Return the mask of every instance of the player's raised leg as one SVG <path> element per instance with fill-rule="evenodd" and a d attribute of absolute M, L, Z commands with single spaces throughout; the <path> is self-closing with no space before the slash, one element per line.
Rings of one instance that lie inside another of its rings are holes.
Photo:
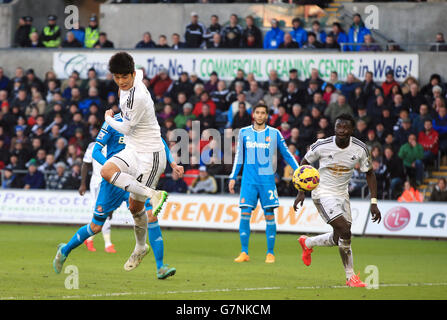
<path fill-rule="evenodd" d="M 311 254 L 313 251 L 313 247 L 318 246 L 326 247 L 335 246 L 336 242 L 333 240 L 334 236 L 334 232 L 328 233 L 312 237 L 302 236 L 299 238 L 299 242 L 302 248 L 302 259 L 305 265 L 308 266 L 311 264 Z"/>

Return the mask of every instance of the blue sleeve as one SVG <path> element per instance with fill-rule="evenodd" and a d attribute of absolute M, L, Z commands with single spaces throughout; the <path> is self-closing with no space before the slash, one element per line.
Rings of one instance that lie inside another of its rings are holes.
<path fill-rule="evenodd" d="M 235 157 L 232 171 L 229 177 L 231 179 L 236 179 L 242 166 L 244 158 L 244 146 L 243 148 L 244 143 L 242 131 L 241 129 L 239 132 L 237 144 Z"/>
<path fill-rule="evenodd" d="M 288 148 L 282 135 L 278 130 L 277 132 L 277 137 L 278 147 L 281 154 L 288 164 L 295 170 L 299 167 L 299 165 L 295 158 L 293 156 L 288 149 Z"/>
<path fill-rule="evenodd" d="M 97 160 L 96 161 L 102 165 L 107 161 L 106 157 L 101 152 L 104 146 L 106 146 L 111 134 L 112 133 L 108 131 L 113 129 L 109 127 L 107 123 L 104 122 L 96 138 L 96 143 L 93 150 L 92 155 L 93 159 Z"/>
<path fill-rule="evenodd" d="M 174 162 L 175 162 L 175 161 L 166 142 L 163 138 L 161 138 L 165 147 L 165 150 L 168 162 L 170 164 Z"/>

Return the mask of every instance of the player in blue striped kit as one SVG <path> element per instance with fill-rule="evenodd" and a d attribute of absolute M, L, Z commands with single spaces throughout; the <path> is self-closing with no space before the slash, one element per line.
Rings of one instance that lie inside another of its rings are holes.
<path fill-rule="evenodd" d="M 103 179 L 101 183 L 100 190 L 96 201 L 93 218 L 91 223 L 79 229 L 70 241 L 66 244 L 60 244 L 55 258 L 53 264 L 56 273 L 60 273 L 63 265 L 69 253 L 75 248 L 82 244 L 85 239 L 101 231 L 102 227 L 108 216 L 121 206 L 123 201 L 128 201 L 130 193 L 109 183 Z M 148 222 L 147 229 L 143 230 L 138 230 L 138 225 L 135 225 L 135 233 L 140 232 L 147 232 L 150 244 L 154 252 L 157 268 L 157 278 L 164 279 L 175 274 L 176 270 L 163 263 L 163 256 L 164 246 L 160 227 L 158 223 L 157 217 L 152 215 L 152 207 L 148 198 L 145 205 L 148 216 Z M 104 123 L 96 139 L 96 144 L 93 150 L 93 158 L 102 165 L 110 158 L 125 148 L 124 136 L 113 128 Z M 126 271 L 133 270 L 141 261 L 147 253 L 149 249 L 146 243 L 146 249 L 142 255 L 135 257 L 132 261 L 132 256 L 126 263 L 124 267 Z M 176 164 L 165 141 L 163 140 L 168 161 L 173 169 L 181 176 L 183 175 L 183 167 Z M 115 114 L 114 119 L 118 121 L 122 121 L 121 114 Z M 107 157 L 104 156 L 101 151 L 105 146 L 107 150 Z"/>
<path fill-rule="evenodd" d="M 249 261 L 248 249 L 250 232 L 250 220 L 252 211 L 256 208 L 259 199 L 263 208 L 266 221 L 267 252 L 266 263 L 275 263 L 274 251 L 274 247 L 276 236 L 276 225 L 274 213 L 274 209 L 279 206 L 279 201 L 274 176 L 276 169 L 276 158 L 278 149 L 285 160 L 295 171 L 299 166 L 296 160 L 289 151 L 282 135 L 277 129 L 266 125 L 268 118 L 268 107 L 263 105 L 257 105 L 253 111 L 253 125 L 242 128 L 239 133 L 236 153 L 232 172 L 230 176 L 229 189 L 230 193 L 234 194 L 234 186 L 239 172 L 243 165 L 240 198 L 241 217 L 239 230 L 241 245 L 241 253 L 234 261 L 239 262 Z"/>

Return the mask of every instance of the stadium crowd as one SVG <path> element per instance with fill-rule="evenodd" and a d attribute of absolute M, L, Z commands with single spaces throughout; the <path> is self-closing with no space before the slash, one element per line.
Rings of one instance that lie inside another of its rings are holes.
<path fill-rule="evenodd" d="M 334 21 L 329 32 L 325 31 L 318 20 L 312 22 L 309 30 L 305 30 L 305 24 L 298 16 L 292 20 L 292 28 L 289 33 L 284 31 L 277 19 L 270 20 L 271 28 L 263 34 L 256 22 L 256 18 L 250 15 L 242 18 L 235 14 L 230 15 L 228 25 L 220 25 L 219 15 L 212 15 L 208 27 L 200 21 L 197 12 L 192 12 L 190 21 L 183 32 L 172 33 L 170 45 L 166 35 L 159 35 L 157 42 L 154 41 L 150 32 L 145 32 L 134 48 L 183 49 L 187 48 L 218 49 L 285 49 L 306 50 L 325 49 L 333 50 L 375 52 L 380 51 L 401 51 L 400 47 L 391 42 L 384 47 L 376 43 L 370 30 L 365 26 L 360 14 L 355 14 L 349 30 L 345 31 L 340 23 Z M 86 28 L 80 26 L 77 21 L 75 27 L 67 31 L 63 40 L 60 26 L 57 23 L 57 16 L 50 14 L 48 18 L 48 24 L 39 32 L 33 25 L 33 18 L 29 16 L 20 17 L 14 40 L 14 47 L 45 48 L 115 48 L 114 43 L 108 39 L 107 33 L 101 31 L 96 15 L 92 15 Z M 430 51 L 447 51 L 447 46 L 443 34 L 439 31 L 430 47 Z"/>
<path fill-rule="evenodd" d="M 299 81 L 297 70 L 291 69 L 287 81 L 280 80 L 275 70 L 271 70 L 267 81 L 257 81 L 252 73 L 246 74 L 240 69 L 232 81 L 223 81 L 215 71 L 207 81 L 203 80 L 193 73 L 183 72 L 177 80 L 172 80 L 165 69 L 151 79 L 145 77 L 144 81 L 152 95 L 163 135 L 171 145 L 176 144 L 171 135 L 173 129 L 182 128 L 190 132 L 190 142 L 194 139 L 193 120 L 199 121 L 202 139 L 198 145 L 190 143 L 190 152 L 197 148 L 201 159 L 191 159 L 185 166 L 187 177 L 180 179 L 173 177 L 162 181 L 168 191 L 215 193 L 221 186 L 212 180 L 215 175 L 229 175 L 232 165 L 221 165 L 222 155 L 212 151 L 216 142 L 209 139 L 208 128 L 216 128 L 223 133 L 226 128 L 237 129 L 251 124 L 251 107 L 262 102 L 270 108 L 269 125 L 280 130 L 292 152 L 298 160 L 304 156 L 307 147 L 317 139 L 333 135 L 333 121 L 340 113 L 348 113 L 354 116 L 357 122 L 355 136 L 366 143 L 371 150 L 372 162 L 379 184 L 379 195 L 397 199 L 407 179 L 415 187 L 423 181 L 425 168 L 433 165 L 441 151 L 445 162 L 447 151 L 447 132 L 446 85 L 436 73 L 431 76 L 429 83 L 421 84 L 411 76 L 401 83 L 395 81 L 393 71 L 389 70 L 383 83 L 375 83 L 372 73 L 368 72 L 363 79 L 357 79 L 350 73 L 345 81 L 339 81 L 337 72 L 332 72 L 329 81 L 321 80 L 318 70 L 313 69 L 309 78 Z M 95 69 L 89 69 L 87 79 L 81 79 L 75 70 L 68 79 L 57 79 L 55 73 L 49 70 L 41 80 L 32 69 L 18 67 L 13 75 L 6 75 L 0 67 L 0 167 L 3 171 L 3 187 L 62 189 L 75 189 L 79 186 L 82 157 L 88 143 L 94 140 L 102 123 L 105 109 L 112 107 L 118 113 L 117 88 L 110 74 L 104 79 L 98 79 Z M 292 169 L 280 160 L 277 177 L 279 195 L 291 195 L 295 193 L 288 180 L 292 174 Z M 360 196 L 365 182 L 361 173 L 356 170 L 350 189 L 352 196 Z M 16 173 L 17 169 L 27 170 L 27 173 Z M 206 188 L 194 188 L 198 185 Z"/>

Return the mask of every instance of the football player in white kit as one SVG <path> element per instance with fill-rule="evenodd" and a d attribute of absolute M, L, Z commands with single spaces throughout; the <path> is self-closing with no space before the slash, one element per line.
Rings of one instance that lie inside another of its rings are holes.
<path fill-rule="evenodd" d="M 86 179 L 88 171 L 92 170 L 92 174 L 89 186 L 93 212 L 95 208 L 95 204 L 97 199 L 102 179 L 100 172 L 102 166 L 93 157 L 93 151 L 96 141 L 89 144 L 83 158 L 83 161 L 81 169 L 81 184 L 79 190 L 79 194 L 83 196 L 86 191 Z M 116 253 L 114 246 L 111 241 L 111 221 L 110 223 L 111 216 L 109 216 L 104 223 L 102 230 L 102 234 L 104 239 L 105 247 L 105 251 L 109 253 Z M 86 244 L 88 251 L 96 251 L 93 244 L 93 240 L 95 236 L 90 236 L 84 243 Z M 106 147 L 101 150 L 104 156 L 106 156 Z"/>
<path fill-rule="evenodd" d="M 127 52 L 119 52 L 112 56 L 109 62 L 109 70 L 113 75 L 114 80 L 119 88 L 119 102 L 123 120 L 119 122 L 113 118 L 114 112 L 108 109 L 105 113 L 105 121 L 113 128 L 124 135 L 125 149 L 121 151 L 106 161 L 101 170 L 101 176 L 110 183 L 130 193 L 129 202 L 129 209 L 133 216 L 135 224 L 136 247 L 125 265 L 137 266 L 150 249 L 146 244 L 146 233 L 148 218 L 145 212 L 145 202 L 149 197 L 153 208 L 153 215 L 157 216 L 167 198 L 167 192 L 155 190 L 160 176 L 164 172 L 166 165 L 166 155 L 161 137 L 160 127 L 155 114 L 154 104 L 150 94 L 143 82 L 143 74 L 141 70 L 135 70 L 134 60 Z"/>
<path fill-rule="evenodd" d="M 352 116 L 344 114 L 337 117 L 335 124 L 335 135 L 325 139 L 320 139 L 311 145 L 300 165 L 312 164 L 319 161 L 320 184 L 312 192 L 312 199 L 320 215 L 324 221 L 332 226 L 333 232 L 312 237 L 300 236 L 299 241 L 302 248 L 302 260 L 308 267 L 311 263 L 311 254 L 314 246 L 338 246 L 346 274 L 346 285 L 352 287 L 362 287 L 366 286 L 354 272 L 353 259 L 351 247 L 351 225 L 352 221 L 348 190 L 348 185 L 353 173 L 354 166 L 359 162 L 361 171 L 366 173 L 367 183 L 370 191 L 371 199 L 370 209 L 373 222 L 380 222 L 381 214 L 377 206 L 377 187 L 376 178 L 372 166 L 370 153 L 366 145 L 356 138 L 352 137 L 355 126 L 355 121 Z M 295 211 L 299 203 L 303 205 L 305 195 L 304 191 L 299 191 L 294 204 Z"/>

